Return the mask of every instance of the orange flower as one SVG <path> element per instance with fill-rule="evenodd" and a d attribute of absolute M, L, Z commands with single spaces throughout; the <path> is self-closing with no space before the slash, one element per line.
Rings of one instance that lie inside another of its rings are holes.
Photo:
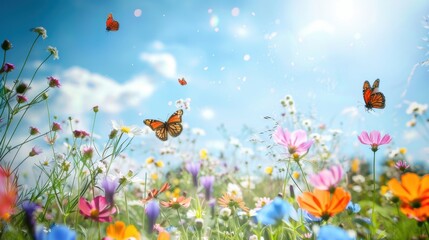
<path fill-rule="evenodd" d="M 170 240 L 170 234 L 166 231 L 162 231 L 164 232 L 160 232 L 157 239 L 160 240 Z"/>
<path fill-rule="evenodd" d="M 153 199 L 153 198 L 157 198 L 158 195 L 164 192 L 170 188 L 172 186 L 167 182 L 165 183 L 164 183 L 162 187 L 158 190 L 159 189 L 153 189 L 148 193 L 146 198 L 144 199 L 143 200 L 144 203 L 146 203 Z"/>
<path fill-rule="evenodd" d="M 350 194 L 338 186 L 332 195 L 328 190 L 322 190 L 314 189 L 313 193 L 309 192 L 304 192 L 302 196 L 299 196 L 297 200 L 301 208 L 307 211 L 311 214 L 317 217 L 321 217 L 323 220 L 327 220 L 336 214 L 341 212 L 345 209 L 351 198 Z"/>
<path fill-rule="evenodd" d="M 132 238 L 136 240 L 140 240 L 141 238 L 140 234 L 134 225 L 125 226 L 125 223 L 121 221 L 118 221 L 113 224 L 111 224 L 106 228 L 107 237 L 117 240 L 124 240 Z"/>
<path fill-rule="evenodd" d="M 249 208 L 245 206 L 245 204 L 242 199 L 236 196 L 237 195 L 233 195 L 226 193 L 223 196 L 218 199 L 218 202 L 221 207 L 228 207 L 232 209 L 237 208 L 241 208 L 243 211 L 248 212 L 249 210 Z"/>
<path fill-rule="evenodd" d="M 164 207 L 176 209 L 178 209 L 181 207 L 188 208 L 190 205 L 191 198 L 185 198 L 184 196 L 180 196 L 177 198 L 173 198 L 168 201 L 169 202 L 161 201 L 160 204 Z"/>
<path fill-rule="evenodd" d="M 10 171 L 10 169 L 4 169 L 4 168 L 0 166 L 0 219 L 7 220 L 8 220 L 13 213 L 16 205 L 17 197 L 17 183 L 15 178 Z"/>
<path fill-rule="evenodd" d="M 387 183 L 389 187 L 393 194 L 399 198 L 402 202 L 400 210 L 409 217 L 412 217 L 419 221 L 424 221 L 429 218 L 429 174 L 424 176 L 421 179 L 416 173 L 406 173 L 401 176 L 401 183 L 396 179 L 392 179 Z"/>

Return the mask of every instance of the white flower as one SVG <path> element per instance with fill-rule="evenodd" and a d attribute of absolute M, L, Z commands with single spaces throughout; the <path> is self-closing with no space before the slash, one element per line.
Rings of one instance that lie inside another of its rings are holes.
<path fill-rule="evenodd" d="M 184 109 L 190 111 L 190 105 L 191 99 L 189 98 L 184 99 L 186 100 L 182 99 L 176 100 L 175 105 L 176 107 L 180 109 Z"/>
<path fill-rule="evenodd" d="M 235 196 L 239 198 L 242 198 L 242 192 L 239 186 L 235 184 L 231 183 L 228 183 L 227 189 L 227 193 L 233 196 Z"/>
<path fill-rule="evenodd" d="M 254 234 L 255 235 L 251 235 L 249 238 L 249 240 L 263 240 L 265 239 L 261 236 L 259 239 L 258 236 Z"/>
<path fill-rule="evenodd" d="M 45 28 L 41 27 L 35 27 L 37 28 L 33 28 L 32 31 L 37 33 L 42 36 L 43 39 L 46 39 L 47 37 L 47 32 Z"/>
<path fill-rule="evenodd" d="M 352 179 L 354 182 L 358 183 L 358 184 L 366 182 L 365 181 L 365 180 L 364 176 L 360 175 L 355 175 L 357 176 L 353 176 Z"/>
<path fill-rule="evenodd" d="M 247 178 L 244 178 L 244 180 L 240 182 L 240 184 L 243 188 L 248 189 L 255 189 L 255 185 L 253 179 L 249 178 L 245 177 Z"/>
<path fill-rule="evenodd" d="M 48 46 L 47 50 L 54 56 L 54 60 L 57 59 L 59 59 L 58 52 L 57 48 L 56 47 Z"/>
<path fill-rule="evenodd" d="M 121 132 L 126 134 L 130 137 L 134 137 L 135 136 L 140 135 L 144 132 L 143 131 L 142 129 L 138 127 L 133 125 L 131 126 L 127 126 L 122 124 L 122 121 L 121 123 L 115 122 L 117 121 L 112 120 L 112 125 L 113 129 L 114 129 Z"/>
<path fill-rule="evenodd" d="M 309 119 L 306 119 L 302 121 L 302 124 L 307 127 L 311 127 L 312 123 L 313 122 Z"/>
<path fill-rule="evenodd" d="M 228 218 L 231 214 L 232 212 L 230 208 L 227 207 L 225 208 L 220 209 L 219 214 L 222 218 Z"/>
<path fill-rule="evenodd" d="M 352 191 L 353 189 L 354 191 L 359 193 L 360 192 L 362 191 L 362 187 L 358 185 L 355 185 L 352 187 Z"/>
<path fill-rule="evenodd" d="M 270 204 L 273 201 L 270 198 L 266 197 L 260 197 L 255 204 L 256 208 L 261 208 L 265 206 L 266 205 Z"/>
<path fill-rule="evenodd" d="M 230 137 L 230 144 L 236 147 L 240 147 L 241 145 L 241 144 L 238 138 L 232 137 Z"/>
<path fill-rule="evenodd" d="M 188 211 L 187 212 L 186 214 L 188 219 L 192 219 L 196 217 L 197 211 L 194 209 L 192 209 Z"/>
<path fill-rule="evenodd" d="M 426 104 L 420 104 L 416 102 L 412 102 L 411 104 L 410 102 L 408 109 L 406 111 L 407 114 L 413 114 L 420 115 L 424 114 L 427 110 L 428 109 L 428 105 Z"/>

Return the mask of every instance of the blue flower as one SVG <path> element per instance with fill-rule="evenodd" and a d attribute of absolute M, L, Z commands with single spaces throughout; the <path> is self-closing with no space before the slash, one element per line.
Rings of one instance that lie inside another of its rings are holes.
<path fill-rule="evenodd" d="M 119 181 L 116 179 L 113 180 L 106 177 L 102 180 L 101 185 L 103 188 L 105 193 L 105 197 L 108 203 L 112 206 L 114 205 L 114 195 L 116 190 L 119 185 Z"/>
<path fill-rule="evenodd" d="M 24 201 L 21 206 L 24 211 L 25 215 L 25 222 L 30 231 L 30 232 L 33 236 L 35 233 L 35 226 L 36 224 L 34 215 L 36 211 L 37 210 L 41 207 L 35 203 L 28 201 Z"/>
<path fill-rule="evenodd" d="M 36 235 L 36 240 L 57 240 L 59 239 L 64 240 L 75 240 L 76 238 L 76 232 L 72 230 L 70 230 L 67 226 L 61 225 L 53 225 L 50 230 L 51 231 L 45 231 L 44 227 L 38 228 Z"/>
<path fill-rule="evenodd" d="M 299 219 L 303 219 L 304 221 L 308 223 L 313 222 L 319 222 L 323 219 L 319 217 L 316 217 L 306 211 L 306 210 L 300 208 L 299 207 L 298 212 Z"/>
<path fill-rule="evenodd" d="M 355 204 L 351 201 L 350 201 L 347 206 L 346 208 L 347 210 L 350 214 L 353 213 L 358 213 L 361 209 L 360 205 L 356 203 Z"/>
<path fill-rule="evenodd" d="M 258 223 L 262 223 L 264 225 L 272 225 L 284 220 L 289 223 L 289 218 L 291 218 L 297 221 L 298 220 L 298 216 L 296 211 L 291 204 L 290 204 L 279 197 L 276 197 L 270 204 L 266 205 L 260 210 L 257 212 L 256 219 Z"/>
<path fill-rule="evenodd" d="M 330 225 L 325 225 L 320 228 L 320 229 L 317 236 L 317 240 L 354 240 L 355 238 L 350 236 L 345 230 L 339 227 L 334 226 Z"/>

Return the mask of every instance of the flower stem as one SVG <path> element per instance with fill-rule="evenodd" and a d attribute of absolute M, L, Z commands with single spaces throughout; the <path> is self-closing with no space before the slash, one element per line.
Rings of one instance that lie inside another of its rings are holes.
<path fill-rule="evenodd" d="M 376 181 L 375 164 L 375 159 L 376 161 L 375 155 L 376 151 L 373 151 L 373 196 L 372 203 L 373 201 L 372 208 L 372 219 L 373 229 L 375 229 L 375 207 L 376 195 L 375 197 L 376 191 Z"/>
<path fill-rule="evenodd" d="M 297 163 L 299 167 L 301 172 L 302 172 L 304 181 L 306 185 L 308 191 L 310 191 L 310 189 L 309 185 L 307 181 L 306 175 L 302 168 L 300 163 L 298 161 Z"/>

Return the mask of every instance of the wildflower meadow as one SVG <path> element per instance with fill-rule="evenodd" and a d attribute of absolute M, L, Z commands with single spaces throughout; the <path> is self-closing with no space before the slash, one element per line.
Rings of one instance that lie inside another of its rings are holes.
<path fill-rule="evenodd" d="M 429 171 L 426 159 L 422 162 L 409 160 L 410 151 L 406 147 L 398 145 L 392 133 L 362 125 L 354 135 L 343 135 L 347 122 L 340 128 L 330 126 L 329 122 L 311 118 L 295 99 L 294 92 L 285 90 L 283 98 L 270 104 L 276 105 L 278 113 L 264 116 L 265 125 L 254 131 L 243 127 L 240 138 L 233 136 L 228 128 L 220 124 L 217 130 L 224 136 L 225 146 L 220 149 L 211 144 L 201 145 L 199 141 L 205 130 L 191 128 L 187 122 L 191 100 L 186 98 L 176 102 L 177 110 L 164 121 L 141 117 L 136 125 L 119 121 L 120 115 L 107 124 L 98 118 L 108 103 L 103 102 L 85 109 L 92 119 L 78 119 L 73 116 L 58 115 L 51 107 L 55 100 L 52 96 L 63 89 L 64 80 L 54 75 L 42 75 L 51 69 L 41 72 L 47 62 L 61 61 L 61 49 L 51 46 L 43 47 L 49 39 L 45 27 L 35 27 L 28 31 L 29 45 L 19 47 L 28 49 L 25 55 L 12 57 L 22 62 L 9 62 L 17 47 L 13 41 L 5 39 L 1 44 L 3 55 L 1 67 L 0 113 L 0 239 L 71 240 L 75 239 L 136 240 L 148 239 L 169 240 L 202 240 L 217 239 L 241 240 L 311 239 L 330 240 L 363 239 L 429 239 Z M 383 110 L 385 102 L 389 101 L 389 94 L 382 95 L 383 89 L 375 76 L 364 91 L 365 105 L 360 110 L 369 116 Z M 408 128 L 417 128 L 427 147 L 429 132 L 429 119 L 427 113 L 428 103 L 412 102 L 403 114 L 411 116 Z M 359 149 L 360 155 L 341 154 L 351 141 L 355 142 L 354 149 Z M 35 67 L 29 65 L 36 51 L 40 59 L 40 48 L 45 56 Z M 186 88 L 193 84 L 182 77 L 176 87 Z M 108 125 L 109 131 L 99 133 L 97 125 Z M 32 118 L 42 119 L 39 125 L 30 125 Z M 81 120 L 90 123 L 88 128 L 81 128 Z M 150 140 L 141 143 L 142 136 L 151 136 Z M 116 22 L 115 29 L 120 31 L 123 26 Z M 73 103 L 77 99 L 65 99 Z"/>

